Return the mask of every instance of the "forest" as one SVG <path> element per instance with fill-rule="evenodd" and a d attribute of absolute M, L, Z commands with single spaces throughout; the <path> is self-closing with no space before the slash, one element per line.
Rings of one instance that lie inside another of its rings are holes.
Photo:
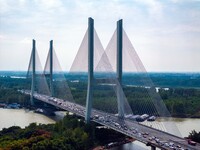
<path fill-rule="evenodd" d="M 120 139 L 121 141 L 126 138 L 125 136 L 112 130 L 103 129 L 103 128 L 99 129 L 95 127 L 98 126 L 94 123 L 89 124 L 85 124 L 83 120 L 75 115 L 66 114 L 66 116 L 60 121 L 53 124 L 41 124 L 37 125 L 36 123 L 32 123 L 28 126 L 23 129 L 17 126 L 13 126 L 9 128 L 5 128 L 0 131 L 0 150 L 46 150 L 44 149 L 53 150 L 87 150 L 99 145 L 103 145 L 109 142 L 118 140 Z"/>
<path fill-rule="evenodd" d="M 90 149 L 98 145 L 103 145 L 118 139 L 122 140 L 127 137 L 112 130 L 100 129 L 96 128 L 97 124 L 93 123 L 89 125 L 85 124 L 82 119 L 74 115 L 67 114 L 64 119 L 54 124 L 48 124 L 46 125 L 33 123 L 23 129 L 19 127 L 15 126 L 6 129 L 6 128 L 0 131 L 0 149 L 13 150 L 37 150 L 50 149 L 54 150 L 61 149 L 66 149 L 70 150 L 77 149 Z M 171 86 L 166 86 L 167 80 L 163 81 L 163 86 L 159 85 L 161 79 L 160 75 L 156 83 L 160 87 L 157 92 L 163 100 L 166 106 L 173 117 L 200 117 L 200 90 L 197 83 L 193 88 L 192 83 L 193 81 L 187 81 L 185 86 L 183 86 L 184 82 L 183 78 L 188 78 L 185 80 L 189 80 L 188 77 L 181 77 L 181 86 Z M 22 106 L 27 107 L 30 103 L 30 97 L 22 94 L 17 90 L 22 89 L 30 89 L 31 80 L 23 78 L 13 78 L 8 75 L 0 76 L 0 103 L 7 103 L 7 104 L 16 102 L 21 104 Z M 87 90 L 87 84 L 85 75 L 80 77 L 77 81 L 77 77 L 72 75 L 67 77 L 66 83 L 70 86 L 68 86 L 59 80 L 54 80 L 54 92 L 55 96 L 65 99 L 69 99 L 71 93 L 72 95 L 72 100 L 80 104 L 85 105 Z M 131 86 L 123 85 L 123 89 L 132 110 L 134 114 L 155 113 L 153 107 L 148 107 L 148 110 L 141 107 L 151 103 L 150 102 L 149 93 L 156 90 L 155 87 L 147 88 L 143 86 L 140 86 L 139 80 L 137 80 L 138 84 Z M 93 106 L 95 108 L 109 112 L 116 113 L 117 110 L 112 108 L 116 108 L 116 98 L 115 89 L 111 85 L 95 84 L 93 88 L 94 92 L 94 97 Z M 192 131 L 189 136 L 189 138 L 199 143 L 200 136 L 199 138 L 200 132 Z M 195 80 L 198 84 L 198 80 L 198 75 Z M 178 79 L 172 79 L 179 83 Z M 132 82 L 127 80 L 126 82 L 130 83 Z M 169 87 L 166 91 L 165 87 Z"/>
<path fill-rule="evenodd" d="M 171 79 L 170 84 L 173 85 L 171 81 L 177 82 L 181 82 L 178 84 L 183 84 L 183 80 L 187 83 L 192 83 L 189 88 L 185 85 L 184 87 L 175 86 L 169 86 L 167 90 L 161 86 L 160 87 L 157 92 L 160 96 L 165 104 L 172 117 L 183 117 L 200 118 L 200 88 L 196 87 L 200 77 L 198 75 L 191 76 L 183 74 L 182 76 L 178 74 L 170 75 L 171 74 L 160 75 L 156 75 L 152 76 L 157 84 L 163 84 L 165 80 L 166 82 Z M 155 87 L 147 88 L 143 86 L 139 86 L 140 79 L 137 80 L 138 84 L 132 86 L 124 85 L 128 80 L 131 84 L 130 78 L 128 73 L 126 79 L 123 83 L 123 90 L 127 100 L 134 115 L 135 114 L 142 114 L 146 113 L 148 114 L 157 115 L 152 103 L 152 98 L 149 97 L 152 96 L 152 90 L 155 94 Z M 58 80 L 54 80 L 54 96 L 60 98 L 74 101 L 84 106 L 86 102 L 87 86 L 87 78 L 85 74 L 81 75 L 70 75 L 66 76 L 65 83 Z M 19 103 L 23 106 L 29 104 L 29 96 L 23 95 L 16 90 L 21 89 L 30 89 L 31 85 L 30 86 L 31 81 L 30 79 L 18 78 L 13 78 L 4 75 L 3 77 L 0 77 L 0 103 L 11 103 L 15 102 Z M 113 113 L 117 113 L 117 104 L 116 97 L 115 88 L 109 85 L 110 84 L 105 85 L 96 83 L 93 88 L 94 94 L 93 104 L 94 108 L 108 112 Z M 79 82 L 73 82 L 77 80 Z M 163 79 L 161 83 L 161 78 Z"/>
<path fill-rule="evenodd" d="M 4 128 L 4 129 L 0 131 L 0 150 L 43 150 L 47 149 L 54 150 L 75 150 L 79 149 L 84 150 L 88 150 L 100 145 L 104 145 L 111 142 L 117 141 L 121 141 L 126 140 L 127 137 L 121 134 L 114 131 L 115 130 L 110 130 L 102 128 L 96 128 L 97 124 L 93 123 L 89 124 L 85 124 L 82 119 L 75 115 L 71 115 L 67 113 L 65 117 L 60 121 L 53 124 L 41 124 L 37 125 L 36 123 L 32 123 L 23 129 L 17 126 L 13 126 L 8 128 Z M 194 141 L 200 142 L 200 131 L 198 134 L 194 129 L 188 137 Z"/>

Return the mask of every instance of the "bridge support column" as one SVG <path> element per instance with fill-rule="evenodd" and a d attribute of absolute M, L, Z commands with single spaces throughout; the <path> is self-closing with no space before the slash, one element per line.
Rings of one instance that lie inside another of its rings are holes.
<path fill-rule="evenodd" d="M 155 146 L 151 146 L 151 150 L 156 150 L 156 147 Z"/>
<path fill-rule="evenodd" d="M 123 39 L 123 34 L 122 19 L 117 22 L 117 77 L 118 81 L 117 86 L 117 94 L 118 108 L 118 112 L 119 118 L 124 118 L 124 104 L 123 95 L 122 95 L 123 93 L 121 87 L 122 89 L 121 83 L 122 85 L 122 55 Z"/>
<path fill-rule="evenodd" d="M 35 49 L 36 45 L 35 47 L 36 43 L 36 42 L 33 38 L 32 45 L 32 77 L 31 92 L 31 106 L 34 106 L 34 97 L 33 97 L 35 89 L 35 54 L 36 48 Z"/>
<path fill-rule="evenodd" d="M 94 60 L 93 62 L 94 50 L 94 20 L 91 18 L 89 18 L 88 21 L 88 86 L 87 93 L 86 110 L 85 119 L 86 123 L 89 123 L 90 121 L 91 112 L 92 104 L 93 88 L 93 64 Z"/>
<path fill-rule="evenodd" d="M 51 40 L 50 43 L 50 52 L 49 50 L 50 54 L 50 88 L 51 96 L 54 96 L 53 85 L 53 40 Z"/>

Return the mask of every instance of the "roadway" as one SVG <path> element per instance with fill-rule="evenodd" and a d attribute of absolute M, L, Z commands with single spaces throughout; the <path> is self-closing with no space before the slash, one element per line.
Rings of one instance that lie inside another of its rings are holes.
<path fill-rule="evenodd" d="M 127 119 L 121 119 L 113 114 L 106 113 L 98 110 L 93 109 L 92 112 L 91 116 L 91 120 L 95 122 L 108 127 L 116 131 L 126 135 L 135 139 L 141 142 L 150 146 L 151 145 L 164 150 L 172 149 L 179 150 L 200 150 L 200 145 L 198 142 L 196 146 L 189 145 L 186 139 L 176 136 L 160 130 L 152 128 L 151 127 L 140 124 L 138 122 Z M 52 97 L 45 95 L 39 94 L 35 92 L 34 94 L 34 98 L 36 99 L 52 105 L 59 108 L 73 113 L 79 116 L 85 117 L 85 107 L 75 103 L 67 101 L 63 101 L 63 100 L 58 98 Z M 30 95 L 31 92 L 28 90 L 20 90 L 20 92 L 25 94 Z"/>

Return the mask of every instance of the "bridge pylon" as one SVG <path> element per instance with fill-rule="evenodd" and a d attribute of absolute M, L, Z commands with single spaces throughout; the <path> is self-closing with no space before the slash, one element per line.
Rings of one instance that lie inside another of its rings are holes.
<path fill-rule="evenodd" d="M 93 61 L 94 55 L 94 20 L 92 18 L 88 18 L 88 84 L 87 95 L 86 106 L 86 110 L 85 119 L 86 123 L 89 123 L 90 121 L 91 111 L 92 105 L 93 89 L 94 76 L 93 72 L 94 66 L 94 59 Z"/>
<path fill-rule="evenodd" d="M 88 21 L 88 84 L 87 93 L 86 106 L 86 110 L 85 119 L 86 123 L 89 123 L 90 121 L 91 111 L 92 107 L 93 93 L 94 75 L 94 34 L 94 20 L 91 18 L 89 18 Z M 122 88 L 122 58 L 123 40 L 123 34 L 122 19 L 117 22 L 117 50 L 116 48 L 117 54 L 116 52 L 117 56 L 117 64 L 117 81 L 118 81 L 116 85 L 117 93 L 118 112 L 119 118 L 123 119 L 124 117 L 124 104 Z"/>
<path fill-rule="evenodd" d="M 50 47 L 49 51 L 50 55 L 50 92 L 51 96 L 54 96 L 53 85 L 53 40 L 51 40 L 50 43 Z"/>
<path fill-rule="evenodd" d="M 36 56 L 35 58 L 36 50 L 36 42 L 33 38 L 32 43 L 32 57 L 31 55 L 32 59 L 30 60 L 32 60 L 31 64 L 32 62 L 32 77 L 31 92 L 31 99 L 30 100 L 31 106 L 34 106 L 35 102 L 34 104 L 34 98 L 33 94 L 34 96 L 35 86 L 35 80 L 36 76 L 35 71 L 35 60 Z"/>
<path fill-rule="evenodd" d="M 116 58 L 117 62 L 116 65 L 117 63 L 116 69 L 117 67 L 117 77 L 118 83 L 116 85 L 117 93 L 116 91 L 117 98 L 118 110 L 118 114 L 119 118 L 124 118 L 124 102 L 122 88 L 122 71 L 123 63 L 122 65 L 123 51 L 122 53 L 123 49 L 123 21 L 122 19 L 118 21 L 117 22 L 117 51 L 116 55 L 117 54 Z"/>

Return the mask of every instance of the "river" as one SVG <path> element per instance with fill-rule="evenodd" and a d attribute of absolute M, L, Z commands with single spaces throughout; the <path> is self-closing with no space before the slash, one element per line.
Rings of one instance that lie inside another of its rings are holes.
<path fill-rule="evenodd" d="M 35 122 L 45 124 L 54 123 L 56 122 L 52 119 L 44 115 L 35 113 L 32 111 L 21 109 L 6 109 L 0 108 L 0 131 L 2 128 L 6 128 L 16 125 L 14 126 L 19 126 L 23 128 L 31 123 Z"/>
<path fill-rule="evenodd" d="M 62 112 L 56 114 L 60 114 L 52 118 L 50 118 L 44 115 L 35 113 L 32 111 L 30 111 L 22 109 L 6 109 L 0 108 L 0 130 L 4 128 L 7 128 L 14 125 L 19 126 L 23 128 L 31 123 L 35 122 L 44 124 L 55 123 L 55 120 L 59 119 L 59 117 L 63 116 L 64 113 Z M 193 130 L 197 130 L 195 131 L 200 132 L 200 119 L 186 118 L 173 118 L 169 120 L 163 119 L 158 119 L 158 122 L 170 122 L 175 123 L 183 137 L 190 135 L 188 134 Z M 130 150 L 135 149 L 133 150 L 149 149 L 145 145 L 141 143 L 136 141 L 136 142 L 123 145 L 123 146 L 116 148 L 112 149 L 115 150 Z"/>

